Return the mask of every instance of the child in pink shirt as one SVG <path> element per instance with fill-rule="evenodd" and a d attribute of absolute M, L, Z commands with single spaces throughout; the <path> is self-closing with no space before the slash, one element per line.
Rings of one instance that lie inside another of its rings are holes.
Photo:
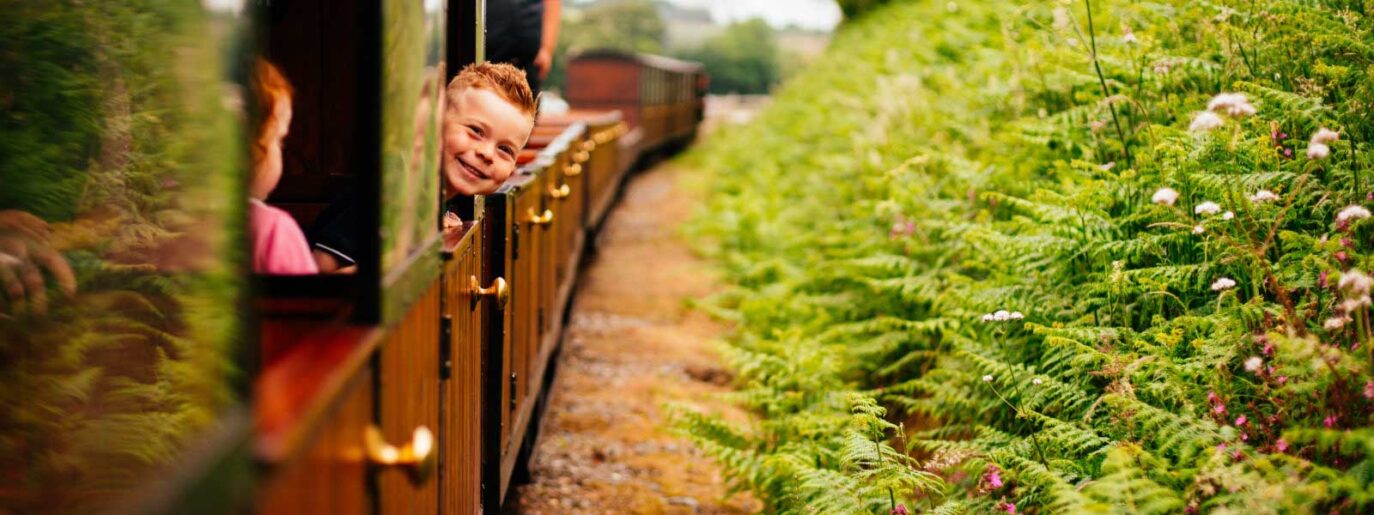
<path fill-rule="evenodd" d="M 253 252 L 252 265 L 255 273 L 285 275 L 305 275 L 319 273 L 304 234 L 293 218 L 287 212 L 262 202 L 277 186 L 282 173 L 282 159 L 281 144 L 288 133 L 292 115 L 291 97 L 293 90 L 289 83 L 276 67 L 260 57 L 255 63 L 252 85 L 257 102 L 255 122 L 257 131 L 252 147 L 252 173 L 249 189 L 249 230 Z"/>

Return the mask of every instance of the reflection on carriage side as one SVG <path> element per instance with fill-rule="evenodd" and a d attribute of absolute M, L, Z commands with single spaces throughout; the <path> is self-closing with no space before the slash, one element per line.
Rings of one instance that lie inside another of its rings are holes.
<path fill-rule="evenodd" d="M 238 426 L 243 374 L 234 344 L 242 335 L 235 306 L 240 290 L 239 270 L 243 212 L 239 126 L 231 108 L 242 102 L 224 63 L 243 19 L 234 9 L 207 11 L 194 2 L 135 1 L 93 3 L 7 2 L 0 6 L 0 47 L 0 178 L 0 357 L 0 498 L 0 513 L 75 513 L 121 506 L 160 506 L 144 494 L 177 477 L 191 454 L 227 452 L 208 448 L 217 432 Z"/>

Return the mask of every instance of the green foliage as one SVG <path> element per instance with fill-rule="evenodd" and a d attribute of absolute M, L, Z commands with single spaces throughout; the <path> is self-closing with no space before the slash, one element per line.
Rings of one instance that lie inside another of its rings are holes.
<path fill-rule="evenodd" d="M 1099 0 L 1053 3 L 995 0 L 987 2 L 893 1 L 843 25 L 826 56 L 788 83 L 754 124 L 718 133 L 691 156 L 712 184 L 709 205 L 687 230 L 735 286 L 711 300 L 710 312 L 738 323 L 727 352 L 740 377 L 738 399 L 759 421 L 721 436 L 707 416 L 679 416 L 680 425 L 774 511 L 881 512 L 901 503 L 912 511 L 1177 513 L 1182 512 L 1362 512 L 1374 507 L 1369 431 L 1374 413 L 1374 353 L 1367 287 L 1349 287 L 1355 272 L 1374 266 L 1374 223 L 1360 216 L 1338 221 L 1341 211 L 1372 202 L 1370 94 L 1374 92 L 1374 11 L 1358 2 L 1277 0 L 1208 2 Z M 1220 127 L 1192 131 L 1194 117 L 1222 92 L 1243 93 L 1255 113 L 1220 114 Z M 1340 133 L 1326 157 L 1308 159 L 1309 139 L 1323 126 Z M 1163 187 L 1178 193 L 1174 203 L 1153 200 Z M 846 3 L 847 15 L 869 5 Z M 1194 208 L 1216 202 L 1216 213 Z"/>
<path fill-rule="evenodd" d="M 746 21 L 732 23 L 718 35 L 709 39 L 699 48 L 691 49 L 681 53 L 681 58 L 703 63 L 711 78 L 710 91 L 714 93 L 767 94 L 781 78 L 780 53 L 776 40 L 775 31 L 762 19 L 757 18 Z"/>
<path fill-rule="evenodd" d="M 224 79 L 221 50 L 234 31 L 235 19 L 207 15 L 196 1 L 36 2 L 0 0 L 0 39 L 6 46 L 0 57 L 0 210 L 23 210 L 49 221 L 50 243 L 74 269 L 77 283 L 74 296 L 50 287 L 47 314 L 10 310 L 7 304 L 0 320 L 0 469 L 8 487 L 0 499 L 0 513 L 75 513 L 103 509 L 167 471 L 234 401 L 233 383 L 241 379 L 233 359 L 239 341 L 238 282 L 244 201 L 241 127 L 225 105 L 233 99 Z M 0 230 L 0 243 L 12 244 L 12 236 Z"/>
<path fill-rule="evenodd" d="M 889 1 L 890 0 L 837 0 L 842 12 L 846 18 L 853 18 L 863 14 Z"/>

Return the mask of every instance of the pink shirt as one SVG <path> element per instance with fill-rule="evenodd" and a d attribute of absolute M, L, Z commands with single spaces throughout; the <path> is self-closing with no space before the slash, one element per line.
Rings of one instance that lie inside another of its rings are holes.
<path fill-rule="evenodd" d="M 286 275 L 299 275 L 318 274 L 318 269 L 304 234 L 293 218 L 283 210 L 268 205 L 256 199 L 250 199 L 250 235 L 253 246 L 253 269 L 255 273 Z"/>

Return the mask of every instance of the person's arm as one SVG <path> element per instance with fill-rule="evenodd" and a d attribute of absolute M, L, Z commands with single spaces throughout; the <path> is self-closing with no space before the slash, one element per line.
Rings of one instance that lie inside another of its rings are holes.
<path fill-rule="evenodd" d="M 561 0 L 544 0 L 544 6 L 542 24 L 541 46 L 534 60 L 534 64 L 539 70 L 541 80 L 547 78 L 552 66 L 554 52 L 556 48 L 561 18 Z"/>

